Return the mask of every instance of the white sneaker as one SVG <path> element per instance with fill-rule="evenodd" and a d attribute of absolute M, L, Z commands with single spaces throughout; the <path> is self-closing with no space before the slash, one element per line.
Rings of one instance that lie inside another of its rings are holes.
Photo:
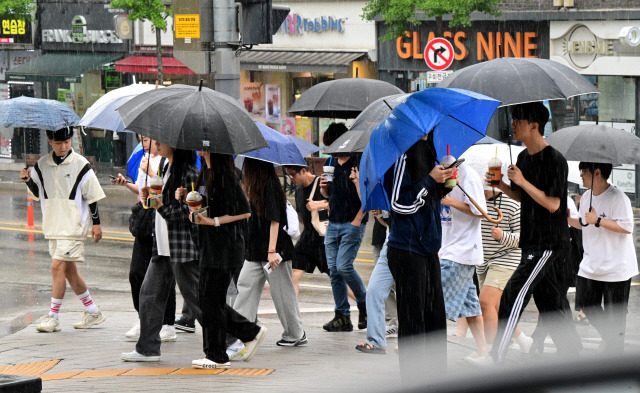
<path fill-rule="evenodd" d="M 194 360 L 192 362 L 192 367 L 198 369 L 208 369 L 225 368 L 229 368 L 231 367 L 230 362 L 222 363 L 218 363 L 214 362 L 209 359 L 205 358 Z"/>
<path fill-rule="evenodd" d="M 106 319 L 99 309 L 97 313 L 92 313 L 85 310 L 82 319 L 78 322 L 72 325 L 75 329 L 88 329 L 94 326 L 103 323 Z"/>
<path fill-rule="evenodd" d="M 246 352 L 245 346 L 243 342 L 241 340 L 237 340 L 237 341 L 229 346 L 226 350 L 227 356 L 228 356 L 230 361 L 242 358 Z"/>
<path fill-rule="evenodd" d="M 36 327 L 37 332 L 57 332 L 61 330 L 61 328 L 58 319 L 49 314 L 44 317 Z"/>
<path fill-rule="evenodd" d="M 134 351 L 126 353 L 122 353 L 121 355 L 121 359 L 128 362 L 158 362 L 160 359 L 160 355 L 156 355 L 148 356 L 143 355 L 134 350 Z"/>
<path fill-rule="evenodd" d="M 464 358 L 464 361 L 471 365 L 478 367 L 489 367 L 494 365 L 495 363 L 493 359 L 489 353 L 487 353 L 480 355 L 474 352 L 473 354 Z"/>
<path fill-rule="evenodd" d="M 170 325 L 163 325 L 161 330 L 159 334 L 160 336 L 161 342 L 175 342 L 177 339 L 177 334 L 175 329 L 174 326 Z"/>
<path fill-rule="evenodd" d="M 139 339 L 140 331 L 140 322 L 138 321 L 132 328 L 125 333 L 125 336 L 127 339 L 136 341 Z"/>
<path fill-rule="evenodd" d="M 398 325 L 389 325 L 385 326 L 385 337 L 389 338 L 393 337 L 397 337 L 398 333 Z"/>
<path fill-rule="evenodd" d="M 266 335 L 267 328 L 264 326 L 260 326 L 260 329 L 254 340 L 245 343 L 246 352 L 242 358 L 243 361 L 249 361 L 256 353 L 258 348 L 264 339 Z"/>

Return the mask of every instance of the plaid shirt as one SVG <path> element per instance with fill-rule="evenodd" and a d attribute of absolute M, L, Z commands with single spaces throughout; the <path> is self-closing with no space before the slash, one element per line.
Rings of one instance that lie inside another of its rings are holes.
<path fill-rule="evenodd" d="M 170 198 L 164 198 L 167 203 L 162 205 L 157 211 L 167 223 L 171 262 L 178 263 L 182 263 L 200 259 L 197 245 L 198 241 L 197 236 L 197 226 L 189 221 L 189 210 L 186 204 L 178 201 L 172 197 L 175 192 L 169 192 Z M 189 171 L 185 177 L 186 185 L 196 181 L 197 173 L 195 169 Z M 153 255 L 157 257 L 157 245 L 155 241 L 153 243 Z"/>

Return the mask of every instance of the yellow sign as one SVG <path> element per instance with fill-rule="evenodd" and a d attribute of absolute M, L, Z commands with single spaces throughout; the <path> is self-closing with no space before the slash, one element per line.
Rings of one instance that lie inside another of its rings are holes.
<path fill-rule="evenodd" d="M 180 15 L 175 15 L 174 19 L 175 27 L 175 38 L 200 38 L 200 14 L 182 14 Z"/>

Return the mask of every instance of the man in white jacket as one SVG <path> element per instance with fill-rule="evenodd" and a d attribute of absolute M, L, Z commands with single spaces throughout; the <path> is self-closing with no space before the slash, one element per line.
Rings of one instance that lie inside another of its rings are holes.
<path fill-rule="evenodd" d="M 46 131 L 49 143 L 53 151 L 39 160 L 33 168 L 21 170 L 20 175 L 27 185 L 35 200 L 40 200 L 43 215 L 42 226 L 45 238 L 49 240 L 49 251 L 53 260 L 51 269 L 53 278 L 51 306 L 49 314 L 42 319 L 35 329 L 40 332 L 56 332 L 61 330 L 58 314 L 65 293 L 67 281 L 85 307 L 83 318 L 72 326 L 77 329 L 87 329 L 106 320 L 91 298 L 86 283 L 76 268 L 76 263 L 84 261 L 84 245 L 90 228 L 95 243 L 102 239 L 102 231 L 96 202 L 106 197 L 87 159 L 73 151 L 71 147 L 72 129 L 64 128 L 56 131 Z"/>

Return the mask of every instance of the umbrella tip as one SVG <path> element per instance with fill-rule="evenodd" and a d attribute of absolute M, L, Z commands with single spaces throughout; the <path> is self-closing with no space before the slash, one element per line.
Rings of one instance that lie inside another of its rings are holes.
<path fill-rule="evenodd" d="M 203 86 L 203 79 L 200 79 L 199 87 L 199 91 L 201 91 Z"/>

